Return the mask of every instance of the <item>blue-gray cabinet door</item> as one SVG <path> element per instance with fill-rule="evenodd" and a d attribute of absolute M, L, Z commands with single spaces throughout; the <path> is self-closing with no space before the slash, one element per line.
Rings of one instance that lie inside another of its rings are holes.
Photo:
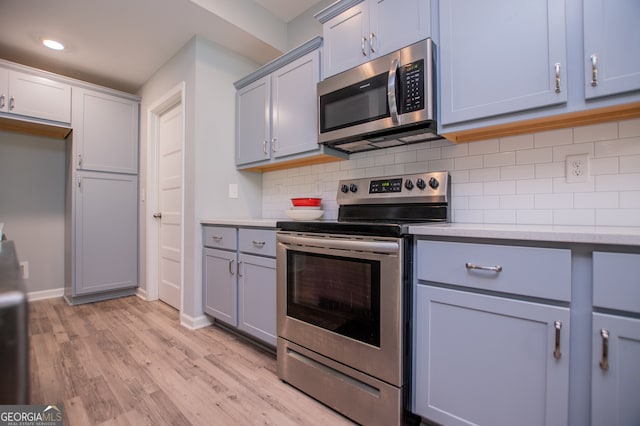
<path fill-rule="evenodd" d="M 531 0 L 526 2 L 507 0 L 440 0 L 439 6 L 440 41 L 441 123 L 448 124 L 474 120 L 566 102 L 567 96 L 565 0 Z"/>
<path fill-rule="evenodd" d="M 72 116 L 73 138 L 76 156 L 74 160 L 78 169 L 86 170 L 138 174 L 139 106 L 138 101 L 79 88 L 74 88 L 73 93 Z"/>
<path fill-rule="evenodd" d="M 640 406 L 638 399 L 640 395 L 640 319 L 593 313 L 593 345 L 592 362 L 593 366 L 592 385 L 592 425 L 601 425 L 634 426 L 640 424 Z"/>
<path fill-rule="evenodd" d="M 226 251 L 222 250 L 205 248 L 204 251 L 204 311 L 215 318 L 224 322 L 232 326 L 237 326 L 237 256 L 235 251 Z"/>
<path fill-rule="evenodd" d="M 640 89 L 640 2 L 636 0 L 583 0 L 584 14 L 585 76 L 585 95 L 587 99 L 621 93 Z"/>
<path fill-rule="evenodd" d="M 236 94 L 236 165 L 271 159 L 271 146 L 271 76 L 268 75 L 238 90 Z"/>
<path fill-rule="evenodd" d="M 138 285 L 138 177 L 133 175 L 90 172 L 78 172 L 75 176 L 75 182 L 74 261 L 74 296 L 135 287 Z"/>
<path fill-rule="evenodd" d="M 323 24 L 323 36 L 324 40 L 323 55 L 323 79 L 356 66 L 368 60 L 370 56 L 368 43 L 369 29 L 369 6 L 368 1 L 363 1 L 336 16 Z"/>
<path fill-rule="evenodd" d="M 238 325 L 239 329 L 275 347 L 277 338 L 276 323 L 276 259 L 273 258 L 240 254 L 239 258 L 238 297 Z"/>
<path fill-rule="evenodd" d="M 425 418 L 446 425 L 566 425 L 568 421 L 569 370 L 569 346 L 570 336 L 569 309 L 561 307 L 421 285 L 417 285 L 417 296 L 414 359 L 414 411 Z M 560 328 L 556 334 L 556 321 Z"/>
<path fill-rule="evenodd" d="M 276 158 L 318 149 L 317 110 L 317 95 L 316 86 L 320 76 L 320 52 L 315 50 L 275 71 L 272 76 L 272 153 Z"/>

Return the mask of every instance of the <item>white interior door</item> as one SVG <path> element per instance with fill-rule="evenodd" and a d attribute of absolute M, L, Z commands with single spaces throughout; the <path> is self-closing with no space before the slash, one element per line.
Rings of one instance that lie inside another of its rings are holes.
<path fill-rule="evenodd" d="M 178 103 L 165 111 L 159 116 L 158 135 L 158 200 L 160 221 L 159 240 L 159 254 L 158 273 L 159 281 L 158 292 L 159 299 L 178 309 L 181 307 L 182 267 L 182 246 L 181 242 L 182 238 L 182 146 L 183 124 L 182 105 Z"/>

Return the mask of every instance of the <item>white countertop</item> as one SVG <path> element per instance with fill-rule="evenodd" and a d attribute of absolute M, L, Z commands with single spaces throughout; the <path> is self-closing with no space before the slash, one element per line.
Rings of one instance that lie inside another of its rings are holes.
<path fill-rule="evenodd" d="M 486 224 L 448 223 L 409 226 L 409 232 L 414 235 L 423 236 L 477 238 L 556 242 L 567 243 L 602 244 L 640 246 L 640 227 L 613 227 L 579 226 L 527 225 Z M 289 219 L 284 218 L 274 219 L 235 218 L 221 218 L 217 219 L 204 219 L 200 221 L 202 225 L 275 228 L 278 221 Z"/>
<path fill-rule="evenodd" d="M 228 219 L 230 218 L 223 218 L 219 219 L 205 219 L 201 220 L 201 225 L 215 225 L 228 226 L 251 227 L 275 228 L 277 221 L 286 219 L 264 219 L 242 218 Z"/>
<path fill-rule="evenodd" d="M 634 227 L 559 226 L 545 225 L 468 224 L 447 223 L 445 224 L 433 224 L 409 227 L 409 232 L 415 235 L 431 236 L 502 239 L 574 243 L 626 245 L 640 246 L 640 227 Z"/>

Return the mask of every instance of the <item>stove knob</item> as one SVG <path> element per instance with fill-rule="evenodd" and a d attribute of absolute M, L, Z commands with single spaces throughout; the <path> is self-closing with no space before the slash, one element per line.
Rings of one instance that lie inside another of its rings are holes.
<path fill-rule="evenodd" d="M 349 188 L 350 191 L 354 193 L 357 192 L 358 188 L 357 185 L 352 183 Z"/>
<path fill-rule="evenodd" d="M 439 187 L 439 183 L 437 179 L 433 177 L 431 178 L 430 178 L 428 183 L 429 187 L 430 187 L 435 190 L 436 189 Z"/>
<path fill-rule="evenodd" d="M 413 182 L 409 179 L 408 178 L 405 182 L 405 188 L 409 190 L 412 190 L 414 186 Z"/>
<path fill-rule="evenodd" d="M 426 184 L 424 180 L 422 178 L 418 178 L 416 182 L 416 185 L 419 189 L 424 190 L 426 188 Z"/>
<path fill-rule="evenodd" d="M 343 184 L 340 189 L 342 193 L 348 193 L 349 189 L 349 186 L 347 184 Z"/>

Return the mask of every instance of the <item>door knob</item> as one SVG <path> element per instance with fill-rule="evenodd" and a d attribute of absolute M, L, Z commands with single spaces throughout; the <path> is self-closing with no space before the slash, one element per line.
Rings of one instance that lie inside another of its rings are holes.
<path fill-rule="evenodd" d="M 154 214 L 153 213 L 153 217 L 157 219 L 161 218 L 162 216 L 161 212 L 159 212 Z"/>

